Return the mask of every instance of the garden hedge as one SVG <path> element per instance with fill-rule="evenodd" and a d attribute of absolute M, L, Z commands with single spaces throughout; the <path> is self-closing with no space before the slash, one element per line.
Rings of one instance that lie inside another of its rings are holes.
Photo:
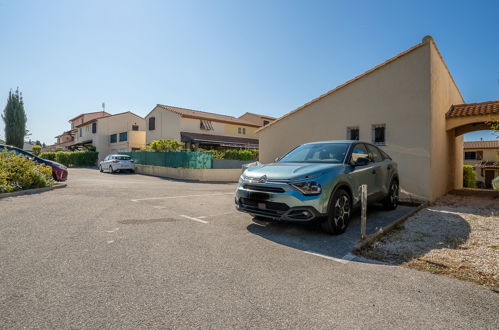
<path fill-rule="evenodd" d="M 54 182 L 52 178 L 52 168 L 46 165 L 36 163 L 24 156 L 17 155 L 13 152 L 8 152 L 7 150 L 0 152 L 0 193 L 12 192 L 13 191 L 47 187 L 53 185 Z"/>
<path fill-rule="evenodd" d="M 474 170 L 472 165 L 464 165 L 463 168 L 463 186 L 469 188 L 475 188 L 476 186 L 476 174 Z"/>
<path fill-rule="evenodd" d="M 86 166 L 91 167 L 96 165 L 98 157 L 98 152 L 92 151 L 82 151 L 64 152 L 61 151 L 57 152 L 44 152 L 40 154 L 40 157 L 46 159 L 55 161 L 69 167 L 80 166 Z"/>

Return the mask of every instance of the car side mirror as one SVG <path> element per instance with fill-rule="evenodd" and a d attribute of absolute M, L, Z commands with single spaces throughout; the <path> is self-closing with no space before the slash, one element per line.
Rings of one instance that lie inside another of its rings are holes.
<path fill-rule="evenodd" d="M 280 158 L 281 157 L 276 157 L 274 160 L 274 162 L 278 162 Z"/>
<path fill-rule="evenodd" d="M 360 157 L 353 163 L 355 167 L 356 166 L 363 166 L 368 165 L 370 161 L 369 160 L 369 159 L 364 157 Z"/>

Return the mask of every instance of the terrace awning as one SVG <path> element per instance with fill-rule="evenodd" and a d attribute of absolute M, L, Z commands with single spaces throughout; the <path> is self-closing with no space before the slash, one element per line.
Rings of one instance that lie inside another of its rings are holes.
<path fill-rule="evenodd" d="M 254 148 L 258 148 L 258 139 L 245 138 L 237 137 L 225 136 L 206 134 L 195 133 L 185 132 L 181 132 L 181 141 L 184 142 L 196 143 L 216 145 L 224 146 L 243 147 Z"/>

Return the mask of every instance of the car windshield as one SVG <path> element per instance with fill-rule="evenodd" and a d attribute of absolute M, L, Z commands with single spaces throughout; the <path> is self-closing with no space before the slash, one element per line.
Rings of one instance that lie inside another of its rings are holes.
<path fill-rule="evenodd" d="M 291 151 L 278 161 L 280 162 L 301 162 L 324 163 L 342 163 L 346 155 L 349 144 L 347 143 L 317 143 L 313 144 L 306 144 L 298 147 Z"/>
<path fill-rule="evenodd" d="M 114 158 L 118 160 L 129 160 L 132 158 L 129 156 L 115 156 Z"/>

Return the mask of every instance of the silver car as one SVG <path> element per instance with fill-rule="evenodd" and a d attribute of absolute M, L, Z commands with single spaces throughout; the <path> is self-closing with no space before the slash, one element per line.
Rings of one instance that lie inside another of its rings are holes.
<path fill-rule="evenodd" d="M 135 172 L 135 167 L 134 160 L 129 156 L 116 154 L 112 154 L 107 156 L 104 160 L 100 162 L 99 167 L 100 172 L 107 171 L 110 173 L 113 173 L 119 171 L 129 171 L 133 173 Z"/>
<path fill-rule="evenodd" d="M 360 206 L 360 185 L 367 184 L 368 202 L 380 202 L 388 209 L 394 209 L 398 206 L 399 192 L 399 178 L 396 163 L 383 151 L 371 144 L 357 141 L 326 141 L 301 145 L 273 163 L 253 166 L 245 170 L 240 179 L 235 198 L 236 209 L 256 216 L 275 220 L 302 221 L 320 220 L 325 231 L 334 234 L 339 234 L 345 231 L 350 220 L 353 208 Z"/>

